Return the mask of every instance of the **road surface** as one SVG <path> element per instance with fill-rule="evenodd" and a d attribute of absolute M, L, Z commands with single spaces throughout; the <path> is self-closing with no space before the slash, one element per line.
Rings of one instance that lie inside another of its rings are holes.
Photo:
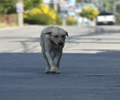
<path fill-rule="evenodd" d="M 61 61 L 60 68 L 61 74 L 44 74 L 45 68 L 45 62 L 41 54 L 41 50 L 39 44 L 39 38 L 41 30 L 46 26 L 30 26 L 21 28 L 3 29 L 0 30 L 0 100 L 120 100 L 120 26 L 109 26 L 87 27 L 69 26 L 61 27 L 68 31 L 70 37 L 67 37 L 63 55 Z"/>

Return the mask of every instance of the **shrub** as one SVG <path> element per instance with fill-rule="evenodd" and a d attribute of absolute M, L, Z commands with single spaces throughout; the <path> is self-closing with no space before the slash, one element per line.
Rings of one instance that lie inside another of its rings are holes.
<path fill-rule="evenodd" d="M 98 10 L 93 8 L 94 7 L 90 7 L 86 8 L 83 8 L 81 13 L 80 14 L 81 17 L 85 17 L 91 20 L 93 20 L 95 17 L 96 19 L 96 17 L 99 13 L 99 11 Z"/>
<path fill-rule="evenodd" d="M 32 8 L 31 10 L 27 11 L 24 13 L 24 17 L 25 23 L 36 24 L 40 24 L 45 25 L 54 24 L 57 16 L 57 13 L 53 10 L 51 9 L 47 6 L 41 3 L 36 7 Z"/>
<path fill-rule="evenodd" d="M 77 21 L 74 17 L 70 17 L 66 20 L 66 24 L 69 25 L 77 25 Z"/>
<path fill-rule="evenodd" d="M 62 21 L 63 22 L 61 18 L 59 18 L 58 13 L 56 19 L 55 24 L 58 25 L 62 25 Z"/>

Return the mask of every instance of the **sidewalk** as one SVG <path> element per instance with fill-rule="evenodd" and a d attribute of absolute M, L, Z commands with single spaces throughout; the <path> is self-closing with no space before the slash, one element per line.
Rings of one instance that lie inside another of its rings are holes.
<path fill-rule="evenodd" d="M 120 49 L 119 43 L 120 43 L 120 34 L 119 26 L 111 26 L 103 28 L 104 27 L 84 27 L 70 26 L 66 27 L 62 27 L 69 33 L 69 37 L 67 37 L 65 46 L 63 51 L 65 52 L 63 53 L 97 53 L 111 50 L 115 51 L 119 51 Z M 1 47 L 0 52 L 3 53 L 40 53 L 41 51 L 41 49 L 39 45 L 39 41 L 40 33 L 45 26 L 26 26 L 28 27 L 19 28 L 15 28 L 4 30 L 0 30 L 1 43 L 0 44 Z M 112 29 L 113 27 L 113 31 Z M 109 28 L 110 27 L 112 28 Z"/>

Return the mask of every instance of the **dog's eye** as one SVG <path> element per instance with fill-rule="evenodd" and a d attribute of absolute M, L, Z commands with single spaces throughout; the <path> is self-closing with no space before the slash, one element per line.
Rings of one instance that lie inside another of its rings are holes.
<path fill-rule="evenodd" d="M 65 38 L 64 34 L 62 37 L 63 38 Z"/>
<path fill-rule="evenodd" d="M 53 37 L 58 38 L 58 36 L 55 36 Z"/>

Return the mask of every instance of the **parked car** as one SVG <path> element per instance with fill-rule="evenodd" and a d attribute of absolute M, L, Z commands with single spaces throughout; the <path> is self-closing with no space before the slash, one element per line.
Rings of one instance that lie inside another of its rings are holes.
<path fill-rule="evenodd" d="M 106 24 L 110 25 L 114 25 L 116 22 L 116 18 L 114 14 L 106 12 L 103 12 L 99 14 L 96 18 L 96 25 Z"/>

